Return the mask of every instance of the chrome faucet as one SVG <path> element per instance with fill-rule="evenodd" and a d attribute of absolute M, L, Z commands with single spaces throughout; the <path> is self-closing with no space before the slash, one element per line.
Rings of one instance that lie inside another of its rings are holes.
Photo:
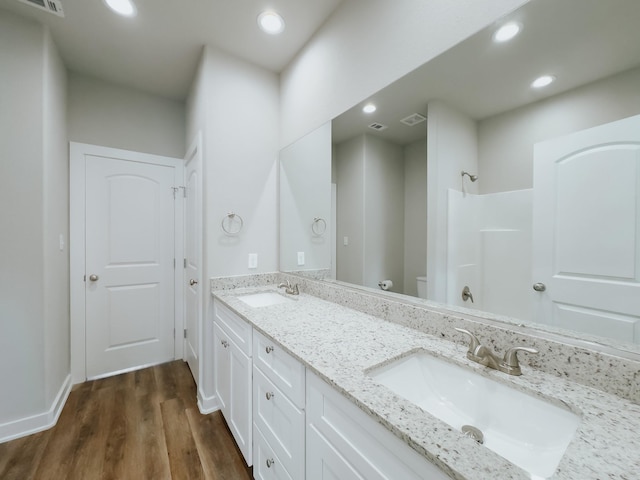
<path fill-rule="evenodd" d="M 522 374 L 516 352 L 521 351 L 533 354 L 537 354 L 538 350 L 526 347 L 514 347 L 507 350 L 502 359 L 497 356 L 488 348 L 481 344 L 476 336 L 467 330 L 459 328 L 454 329 L 466 335 L 471 339 L 467 353 L 467 358 L 472 361 L 507 374 L 517 376 Z"/>
<path fill-rule="evenodd" d="M 288 279 L 285 283 L 280 283 L 277 288 L 285 288 L 285 292 L 288 294 L 297 295 L 299 295 L 299 291 L 298 284 L 292 285 Z"/>

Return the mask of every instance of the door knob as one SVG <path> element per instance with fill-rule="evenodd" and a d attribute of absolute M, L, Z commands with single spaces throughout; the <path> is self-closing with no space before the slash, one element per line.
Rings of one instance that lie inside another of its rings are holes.
<path fill-rule="evenodd" d="M 89 280 L 92 282 L 94 282 L 98 280 L 99 278 L 99 276 L 94 274 L 92 274 L 89 276 Z"/>
<path fill-rule="evenodd" d="M 544 292 L 546 289 L 546 285 L 543 283 L 536 283 L 533 285 L 533 289 L 538 292 Z"/>
<path fill-rule="evenodd" d="M 194 279 L 190 279 L 190 283 L 189 281 L 190 286 L 197 285 L 198 283 L 198 281 Z"/>

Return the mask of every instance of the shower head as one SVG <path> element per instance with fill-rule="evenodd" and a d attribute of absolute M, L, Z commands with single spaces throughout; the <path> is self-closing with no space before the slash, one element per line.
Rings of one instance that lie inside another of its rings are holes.
<path fill-rule="evenodd" d="M 467 172 L 463 171 L 461 171 L 461 175 L 463 178 L 465 174 L 466 175 L 470 177 L 471 182 L 476 182 L 478 178 L 478 176 L 477 175 L 473 175 Z"/>

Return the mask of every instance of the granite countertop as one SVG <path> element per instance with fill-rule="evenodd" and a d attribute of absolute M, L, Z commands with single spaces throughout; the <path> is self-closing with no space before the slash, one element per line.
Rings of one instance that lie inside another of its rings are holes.
<path fill-rule="evenodd" d="M 497 381 L 566 407 L 581 417 L 581 423 L 552 479 L 640 479 L 640 406 L 622 398 L 523 366 L 523 376 L 515 377 L 485 368 L 466 359 L 466 347 L 303 293 L 289 297 L 293 301 L 254 309 L 238 299 L 240 295 L 277 290 L 274 286 L 245 288 L 212 292 L 215 298 L 221 301 L 282 347 L 388 429 L 455 479 L 529 479 L 529 474 L 410 402 L 377 383 L 366 374 L 370 369 L 416 350 L 423 350 L 474 370 Z"/>

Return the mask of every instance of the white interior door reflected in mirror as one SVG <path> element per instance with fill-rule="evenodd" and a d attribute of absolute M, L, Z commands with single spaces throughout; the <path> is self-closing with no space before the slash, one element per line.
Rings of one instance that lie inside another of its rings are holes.
<path fill-rule="evenodd" d="M 534 171 L 534 207 L 533 250 L 534 280 L 546 286 L 546 290 L 536 289 L 537 322 L 640 344 L 640 239 L 637 234 L 640 227 L 640 115 L 537 144 L 535 148 Z"/>

